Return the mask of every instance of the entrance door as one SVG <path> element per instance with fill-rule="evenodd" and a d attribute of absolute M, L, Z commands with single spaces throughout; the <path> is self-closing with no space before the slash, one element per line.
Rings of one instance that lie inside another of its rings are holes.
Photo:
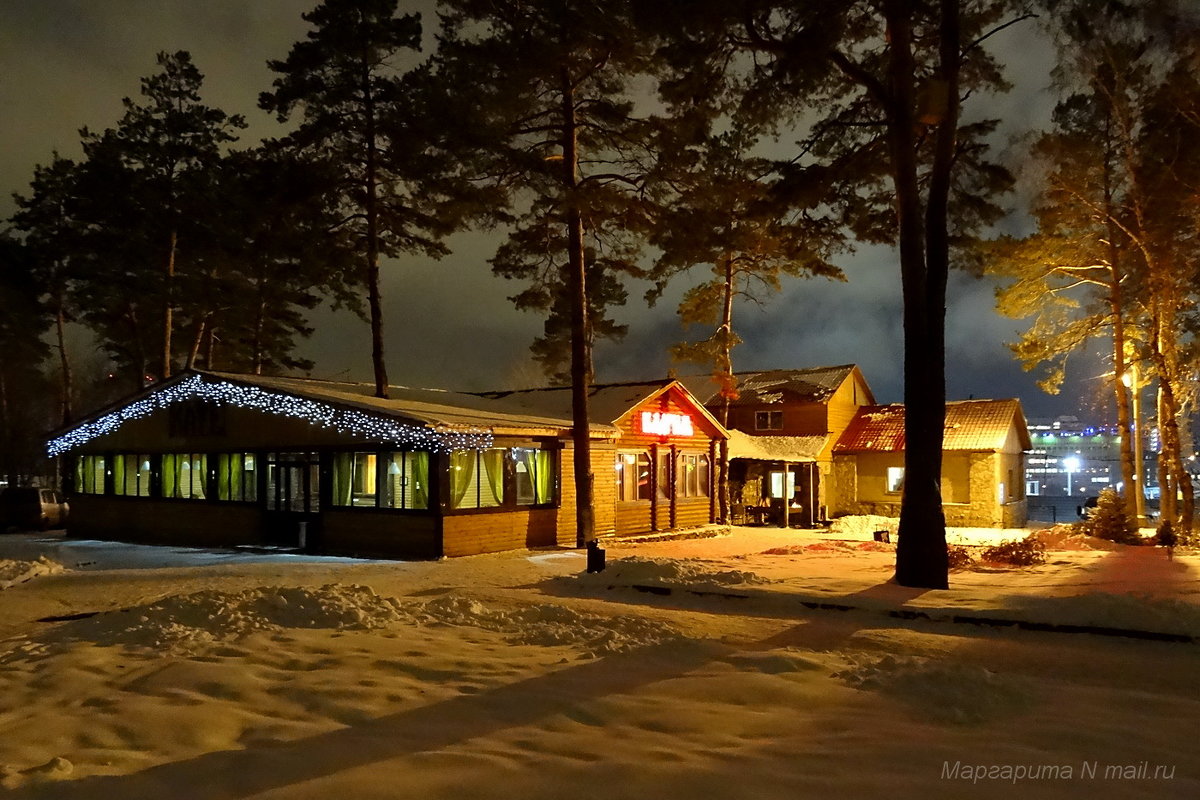
<path fill-rule="evenodd" d="M 266 533 L 268 541 L 274 544 L 314 550 L 319 536 L 320 506 L 320 470 L 318 454 L 306 452 L 294 453 L 268 453 L 266 498 Z"/>

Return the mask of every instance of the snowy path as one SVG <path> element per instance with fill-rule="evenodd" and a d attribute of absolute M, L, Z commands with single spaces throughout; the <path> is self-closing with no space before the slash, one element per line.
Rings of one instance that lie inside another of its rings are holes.
<path fill-rule="evenodd" d="M 137 553 L 135 568 L 94 547 L 86 569 L 39 574 L 0 592 L 0 781 L 10 797 L 55 800 L 393 798 L 653 798 L 657 800 L 841 798 L 1192 798 L 1200 796 L 1198 646 L 892 619 L 891 611 L 967 613 L 986 608 L 1060 623 L 1090 616 L 1108 622 L 1132 619 L 1154 627 L 1200 626 L 1195 555 L 1164 568 L 1162 552 L 1054 552 L 1044 568 L 956 573 L 950 592 L 919 592 L 889 584 L 892 553 L 790 532 L 749 532 L 719 539 L 610 548 L 611 572 L 583 578 L 579 552 L 513 553 L 429 563 L 221 558 L 172 552 Z M 23 559 L 42 551 L 0 536 L 0 563 L 18 548 Z M 664 596 L 623 586 L 622 570 L 633 580 L 671 588 Z M 805 609 L 806 601 L 860 605 L 865 612 Z M 86 619 L 39 624 L 39 618 L 95 611 Z"/>

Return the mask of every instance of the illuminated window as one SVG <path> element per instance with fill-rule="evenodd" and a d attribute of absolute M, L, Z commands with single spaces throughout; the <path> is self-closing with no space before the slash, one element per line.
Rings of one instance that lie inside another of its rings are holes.
<path fill-rule="evenodd" d="M 216 495 L 218 500 L 227 501 L 252 502 L 257 499 L 257 459 L 254 453 L 237 452 L 216 454 Z"/>
<path fill-rule="evenodd" d="M 781 498 L 785 497 L 790 498 L 794 497 L 795 492 L 796 474 L 789 469 L 786 473 L 782 471 L 774 471 L 770 473 L 770 497 L 775 498 Z M 784 477 L 785 473 L 787 477 L 787 485 L 786 496 L 784 493 Z"/>
<path fill-rule="evenodd" d="M 650 488 L 650 460 L 648 454 L 643 453 L 620 453 L 617 458 L 616 465 L 616 476 L 618 500 L 627 502 L 638 501 L 643 501 L 651 499 Z"/>
<path fill-rule="evenodd" d="M 483 451 L 465 450 L 451 453 L 449 461 L 451 501 L 452 508 L 460 509 L 483 508 L 499 506 L 504 502 L 504 465 L 507 449 L 492 448 Z"/>
<path fill-rule="evenodd" d="M 781 430 L 783 427 L 783 411 L 757 411 L 755 414 L 755 430 Z"/>
<path fill-rule="evenodd" d="M 105 494 L 105 484 L 106 460 L 103 455 L 86 455 L 78 458 L 76 464 L 76 491 L 85 494 Z"/>
<path fill-rule="evenodd" d="M 150 496 L 151 492 L 150 488 L 152 472 L 150 457 L 148 454 L 118 454 L 113 457 L 114 494 L 124 496 Z"/>
<path fill-rule="evenodd" d="M 511 449 L 514 468 L 516 505 L 539 505 L 553 502 L 554 478 L 554 455 L 552 451 L 539 448 L 518 448 Z"/>
<path fill-rule="evenodd" d="M 190 453 L 162 455 L 162 496 L 168 498 L 193 499 L 203 499 L 207 496 L 208 472 L 208 463 L 206 454 Z"/>
<path fill-rule="evenodd" d="M 904 468 L 900 467 L 887 467 L 886 483 L 887 487 L 886 491 L 890 493 L 899 493 L 902 491 L 904 482 Z"/>
<path fill-rule="evenodd" d="M 709 495 L 709 469 L 708 456 L 699 454 L 681 454 L 678 458 L 677 480 L 678 486 L 677 497 L 704 497 Z"/>
<path fill-rule="evenodd" d="M 383 479 L 383 496 L 381 505 L 386 508 L 411 509 L 427 509 L 429 505 L 430 488 L 429 483 L 429 468 L 430 458 L 428 452 L 399 452 L 388 454 L 385 459 L 386 473 Z"/>
<path fill-rule="evenodd" d="M 377 469 L 378 457 L 376 453 L 355 452 L 357 453 L 337 453 L 333 455 L 332 490 L 332 504 L 338 506 L 369 507 L 377 507 L 378 492 Z"/>

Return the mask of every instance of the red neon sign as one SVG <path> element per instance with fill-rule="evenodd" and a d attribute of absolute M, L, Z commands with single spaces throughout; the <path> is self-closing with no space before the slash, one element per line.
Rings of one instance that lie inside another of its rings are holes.
<path fill-rule="evenodd" d="M 690 436 L 695 435 L 690 415 L 671 413 L 646 411 L 641 413 L 641 429 L 643 433 L 660 436 Z"/>

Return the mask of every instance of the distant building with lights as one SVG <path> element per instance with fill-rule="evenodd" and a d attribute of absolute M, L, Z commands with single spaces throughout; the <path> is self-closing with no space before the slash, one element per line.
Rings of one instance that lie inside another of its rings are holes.
<path fill-rule="evenodd" d="M 1117 427 L 1084 423 L 1074 416 L 1061 416 L 1054 418 L 1036 418 L 1030 420 L 1031 449 L 1028 455 L 1025 474 L 1027 494 L 1031 496 L 1071 496 L 1082 498 L 1095 495 L 1105 488 L 1122 489 L 1121 452 L 1121 437 Z M 1156 443 L 1155 436 L 1150 436 L 1145 449 L 1147 460 L 1144 472 L 1149 487 L 1155 486 L 1153 455 Z"/>

